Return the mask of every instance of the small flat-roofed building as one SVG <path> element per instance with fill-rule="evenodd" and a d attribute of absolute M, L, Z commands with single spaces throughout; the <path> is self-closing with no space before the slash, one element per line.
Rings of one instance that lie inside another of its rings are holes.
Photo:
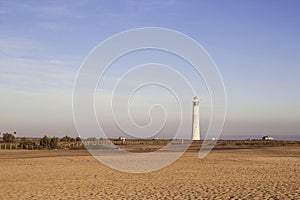
<path fill-rule="evenodd" d="M 266 136 L 262 137 L 262 140 L 274 140 L 274 138 L 269 136 Z"/>

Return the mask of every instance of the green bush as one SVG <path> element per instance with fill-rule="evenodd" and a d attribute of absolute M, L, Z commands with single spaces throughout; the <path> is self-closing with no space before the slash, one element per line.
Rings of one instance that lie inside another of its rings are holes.
<path fill-rule="evenodd" d="M 66 135 L 67 136 L 65 136 L 59 140 L 62 142 L 71 142 L 73 138 L 70 137 Z"/>
<path fill-rule="evenodd" d="M 24 137 L 21 139 L 20 146 L 23 150 L 24 149 L 28 147 L 29 146 L 35 146 L 36 145 L 34 141 L 31 140 Z"/>
<path fill-rule="evenodd" d="M 3 135 L 3 141 L 6 143 L 10 143 L 14 142 L 15 138 L 15 136 L 13 134 L 5 133 Z"/>
<path fill-rule="evenodd" d="M 55 149 L 59 148 L 58 147 L 58 143 L 59 139 L 60 138 L 55 137 L 51 138 L 50 144 L 50 148 Z"/>
<path fill-rule="evenodd" d="M 44 137 L 40 139 L 40 144 L 43 148 L 52 149 L 56 149 L 60 147 L 58 145 L 59 139 L 60 138 L 56 137 L 50 138 L 46 136 L 44 136 Z"/>
<path fill-rule="evenodd" d="M 48 148 L 49 150 L 50 147 L 51 139 L 45 135 L 44 137 L 40 139 L 40 145 L 44 148 Z"/>

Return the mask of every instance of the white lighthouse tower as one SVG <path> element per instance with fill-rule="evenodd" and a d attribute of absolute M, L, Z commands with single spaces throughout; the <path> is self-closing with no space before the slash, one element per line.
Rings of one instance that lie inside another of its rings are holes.
<path fill-rule="evenodd" d="M 192 133 L 192 140 L 200 140 L 200 128 L 199 111 L 199 99 L 196 97 L 194 97 L 192 103 L 193 101 L 193 116 Z"/>

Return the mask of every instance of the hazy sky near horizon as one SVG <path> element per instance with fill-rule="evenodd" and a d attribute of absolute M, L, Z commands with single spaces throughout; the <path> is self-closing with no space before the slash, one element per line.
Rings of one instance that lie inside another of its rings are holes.
<path fill-rule="evenodd" d="M 0 1 L 0 111 L 0 132 L 15 131 L 21 136 L 62 135 L 76 135 L 72 112 L 72 88 L 78 69 L 85 58 L 94 47 L 112 35 L 130 29 L 144 27 L 159 27 L 173 29 L 188 35 L 204 47 L 217 65 L 224 81 L 227 97 L 227 117 L 221 138 L 231 138 L 260 137 L 264 135 L 299 138 L 300 134 L 300 34 L 300 2 L 296 0 L 260 1 L 256 0 L 242 1 L 142 1 L 127 0 L 123 1 Z M 125 60 L 105 77 L 113 83 L 121 73 L 121 64 L 130 66 L 131 62 Z M 195 94 L 205 98 L 209 95 L 201 83 Z M 183 70 L 192 83 L 196 81 L 191 71 Z M 203 113 L 208 113 L 209 103 L 203 102 Z M 157 56 L 157 60 L 169 60 L 167 56 Z M 202 115 L 203 121 L 208 120 Z M 187 109 L 192 110 L 189 104 Z M 152 52 L 154 58 L 157 54 Z M 109 130 L 110 124 L 106 124 Z"/>

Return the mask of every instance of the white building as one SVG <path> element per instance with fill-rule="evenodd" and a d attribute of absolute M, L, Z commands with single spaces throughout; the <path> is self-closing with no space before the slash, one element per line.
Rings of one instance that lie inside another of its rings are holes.
<path fill-rule="evenodd" d="M 199 110 L 199 99 L 196 97 L 194 97 L 192 103 L 193 101 L 193 116 L 192 133 L 192 140 L 200 140 L 200 127 Z"/>

